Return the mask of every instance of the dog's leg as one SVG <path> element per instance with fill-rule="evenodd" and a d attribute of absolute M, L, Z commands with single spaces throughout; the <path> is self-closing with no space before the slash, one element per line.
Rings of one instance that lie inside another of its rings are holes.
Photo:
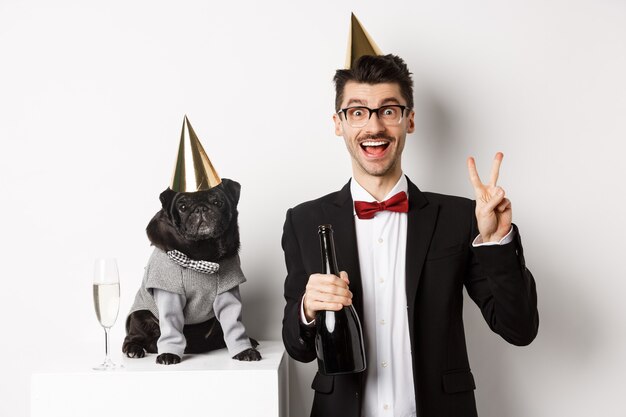
<path fill-rule="evenodd" d="M 183 295 L 156 288 L 152 288 L 153 296 L 159 312 L 159 321 L 161 334 L 157 342 L 157 346 L 159 354 L 156 359 L 156 363 L 168 365 L 180 363 L 186 344 L 186 340 L 183 333 L 184 323 L 184 308 L 186 304 L 186 297 Z"/>
<path fill-rule="evenodd" d="M 126 323 L 126 336 L 123 343 L 122 350 L 125 355 L 131 358 L 140 358 L 144 357 L 146 352 L 151 353 L 156 353 L 156 342 L 160 335 L 159 324 L 157 318 L 148 310 L 139 310 L 130 314 Z"/>
<path fill-rule="evenodd" d="M 230 354 L 233 359 L 244 361 L 256 361 L 261 360 L 261 355 L 252 344 L 250 339 L 246 334 L 245 328 L 242 322 L 242 305 L 238 285 L 228 291 L 222 293 L 217 296 L 214 302 L 213 307 L 217 318 L 221 323 L 224 333 L 224 338 Z"/>

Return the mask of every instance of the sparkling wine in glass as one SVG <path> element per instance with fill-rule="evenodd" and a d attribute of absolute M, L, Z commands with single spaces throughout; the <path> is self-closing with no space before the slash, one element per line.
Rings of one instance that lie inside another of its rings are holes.
<path fill-rule="evenodd" d="M 110 358 L 109 339 L 109 330 L 114 324 L 117 318 L 119 309 L 120 297 L 119 275 L 116 260 L 112 258 L 103 259 L 103 257 L 95 260 L 95 265 L 93 283 L 93 298 L 96 315 L 105 332 L 105 358 L 102 364 L 92 368 L 96 370 L 114 370 L 123 366 L 115 364 Z"/>

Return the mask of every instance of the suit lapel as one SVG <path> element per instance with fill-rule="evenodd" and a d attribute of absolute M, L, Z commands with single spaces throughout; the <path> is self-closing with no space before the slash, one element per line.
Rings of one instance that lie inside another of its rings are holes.
<path fill-rule="evenodd" d="M 325 214 L 325 218 L 332 219 L 332 224 L 334 233 L 337 258 L 340 270 L 345 270 L 348 274 L 350 282 L 350 289 L 354 295 L 354 306 L 359 316 L 363 318 L 362 290 L 355 225 L 353 203 L 350 190 L 350 181 L 337 193 L 335 200 L 326 203 L 322 206 Z"/>
<path fill-rule="evenodd" d="M 413 324 L 415 301 L 424 263 L 435 227 L 439 208 L 436 204 L 430 203 L 422 192 L 408 178 L 409 204 L 407 234 L 406 257 L 406 293 L 409 312 L 409 328 L 412 333 L 414 327 Z"/>

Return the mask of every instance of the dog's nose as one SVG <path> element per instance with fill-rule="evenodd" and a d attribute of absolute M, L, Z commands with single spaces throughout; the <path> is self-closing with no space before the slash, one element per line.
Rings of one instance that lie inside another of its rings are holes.
<path fill-rule="evenodd" d="M 195 214 L 199 214 L 202 212 L 207 212 L 208 210 L 208 206 L 202 205 L 198 206 L 197 205 L 193 211 Z"/>

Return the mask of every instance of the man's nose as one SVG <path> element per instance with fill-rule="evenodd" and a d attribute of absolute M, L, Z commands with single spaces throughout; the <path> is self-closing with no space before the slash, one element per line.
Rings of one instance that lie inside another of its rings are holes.
<path fill-rule="evenodd" d="M 372 112 L 368 121 L 365 127 L 365 128 L 367 132 L 380 132 L 385 130 L 385 127 L 378 117 L 378 113 Z"/>

